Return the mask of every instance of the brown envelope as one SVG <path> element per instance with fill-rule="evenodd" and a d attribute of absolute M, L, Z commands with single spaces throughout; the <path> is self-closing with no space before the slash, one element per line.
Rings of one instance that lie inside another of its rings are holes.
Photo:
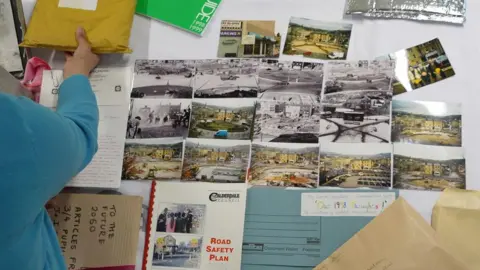
<path fill-rule="evenodd" d="M 395 202 L 354 236 L 313 270 L 468 270 L 467 266 L 455 258 L 442 247 L 435 235 L 435 231 L 428 224 L 403 198 L 399 197 Z"/>
<path fill-rule="evenodd" d="M 480 269 L 480 251 L 479 247 L 480 239 L 480 192 L 476 191 L 472 191 L 455 189 L 446 189 L 441 195 L 434 208 L 432 218 L 432 227 L 436 230 L 438 235 L 444 243 L 448 245 L 456 256 L 473 269 Z"/>

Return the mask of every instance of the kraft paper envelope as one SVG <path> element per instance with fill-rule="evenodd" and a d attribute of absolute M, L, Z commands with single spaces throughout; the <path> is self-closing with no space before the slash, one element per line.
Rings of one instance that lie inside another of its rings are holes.
<path fill-rule="evenodd" d="M 400 197 L 382 213 L 374 219 L 371 222 L 313 270 L 468 270 L 467 266 L 453 256 L 440 244 L 435 232 L 429 225 L 404 199 Z"/>
<path fill-rule="evenodd" d="M 480 269 L 480 251 L 479 247 L 480 243 L 480 192 L 476 191 L 472 191 L 455 189 L 446 189 L 442 194 L 434 207 L 432 217 L 432 225 L 443 242 L 449 246 L 454 254 L 466 264 L 475 269 Z"/>

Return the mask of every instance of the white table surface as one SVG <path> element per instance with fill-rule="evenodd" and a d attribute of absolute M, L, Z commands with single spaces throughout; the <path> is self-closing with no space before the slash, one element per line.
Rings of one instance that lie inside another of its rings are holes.
<path fill-rule="evenodd" d="M 437 37 L 439 38 L 456 72 L 455 76 L 446 80 L 423 88 L 417 91 L 396 96 L 397 99 L 453 102 L 461 102 L 463 106 L 463 143 L 466 159 L 467 189 L 480 189 L 480 165 L 475 165 L 480 159 L 479 143 L 475 141 L 476 136 L 480 141 L 480 126 L 476 117 L 480 117 L 480 96 L 476 92 L 480 87 L 476 84 L 480 77 L 480 68 L 476 68 L 480 63 L 478 26 L 480 22 L 480 1 L 470 0 L 467 7 L 467 21 L 463 26 L 435 23 L 400 20 L 355 20 L 348 56 L 348 60 L 366 60 L 425 42 Z M 343 21 L 344 0 L 224 0 L 203 37 L 198 37 L 162 23 L 135 16 L 131 39 L 131 47 L 135 50 L 132 56 L 123 59 L 130 62 L 137 58 L 166 59 L 195 59 L 216 58 L 217 47 L 221 20 L 228 19 L 276 20 L 277 27 L 285 39 L 289 18 L 294 16 L 327 21 Z M 440 193 L 428 191 L 401 191 L 400 194 L 410 203 L 429 221 L 432 208 Z M 23 0 L 25 16 L 29 17 L 36 0 Z"/>

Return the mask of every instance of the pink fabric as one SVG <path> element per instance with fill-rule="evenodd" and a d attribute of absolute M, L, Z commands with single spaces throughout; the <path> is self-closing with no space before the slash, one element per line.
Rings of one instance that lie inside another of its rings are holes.
<path fill-rule="evenodd" d="M 46 70 L 52 70 L 48 63 L 41 59 L 37 57 L 33 57 L 28 60 L 25 70 L 24 78 L 21 83 L 27 89 L 32 93 L 34 98 L 35 102 L 39 102 L 43 71 Z"/>

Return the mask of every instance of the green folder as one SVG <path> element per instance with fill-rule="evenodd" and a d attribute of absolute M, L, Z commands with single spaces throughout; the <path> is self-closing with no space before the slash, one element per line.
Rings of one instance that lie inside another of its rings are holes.
<path fill-rule="evenodd" d="M 222 0 L 138 0 L 137 2 L 136 13 L 145 16 L 161 21 L 198 35 L 202 35 L 215 14 L 218 7 Z"/>

